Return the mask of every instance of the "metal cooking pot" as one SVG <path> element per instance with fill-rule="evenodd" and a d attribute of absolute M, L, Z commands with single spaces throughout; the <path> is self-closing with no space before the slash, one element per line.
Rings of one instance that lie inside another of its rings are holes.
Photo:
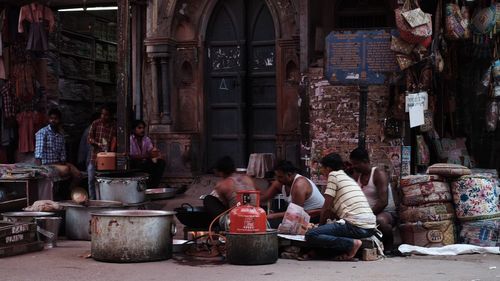
<path fill-rule="evenodd" d="M 193 228 L 208 228 L 211 222 L 211 217 L 208 213 L 203 206 L 198 206 L 194 207 L 188 203 L 184 203 L 179 207 L 174 209 L 177 219 L 183 224 L 188 227 Z"/>
<path fill-rule="evenodd" d="M 68 201 L 60 202 L 60 205 L 65 207 L 66 211 L 65 222 L 65 233 L 68 239 L 75 240 L 84 240 L 91 241 L 90 228 L 91 212 L 103 211 L 110 210 L 118 210 L 123 209 L 121 202 L 115 201 L 93 200 L 89 200 L 87 205 L 83 205 L 77 204 L 72 201 Z"/>
<path fill-rule="evenodd" d="M 173 217 L 176 212 L 164 211 L 140 210 L 128 210 L 124 211 L 104 211 L 92 213 L 91 228 L 91 254 L 94 259 L 100 261 L 124 263 L 122 262 L 139 262 L 154 261 L 168 259 L 172 257 L 173 237 L 176 232 L 176 228 Z"/>
<path fill-rule="evenodd" d="M 144 173 L 135 173 L 130 175 L 100 176 L 96 176 L 97 185 L 100 199 L 102 200 L 119 201 L 123 203 L 139 203 L 145 201 L 145 191 L 147 187 L 148 174 Z"/>
<path fill-rule="evenodd" d="M 278 258 L 278 238 L 276 230 L 268 230 L 262 233 L 242 234 L 228 233 L 226 236 L 226 248 L 227 260 L 230 264 L 245 265 L 256 265 L 271 264 L 276 262 Z"/>
<path fill-rule="evenodd" d="M 48 212 L 35 212 L 25 211 L 23 212 L 7 212 L 0 214 L 3 216 L 3 220 L 5 221 L 12 222 L 35 222 L 35 217 L 41 217 L 54 216 L 55 214 L 56 213 Z"/>

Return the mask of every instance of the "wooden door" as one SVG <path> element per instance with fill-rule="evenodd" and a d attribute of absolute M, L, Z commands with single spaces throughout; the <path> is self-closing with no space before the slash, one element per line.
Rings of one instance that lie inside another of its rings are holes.
<path fill-rule="evenodd" d="M 207 67 L 207 106 L 206 111 L 207 129 L 207 162 L 209 169 L 219 157 L 226 155 L 233 157 L 237 166 L 242 167 L 246 166 L 249 154 L 257 152 L 275 152 L 276 125 L 275 55 L 274 24 L 264 0 L 222 0 L 216 6 L 209 22 L 207 33 L 207 51 L 206 55 Z"/>

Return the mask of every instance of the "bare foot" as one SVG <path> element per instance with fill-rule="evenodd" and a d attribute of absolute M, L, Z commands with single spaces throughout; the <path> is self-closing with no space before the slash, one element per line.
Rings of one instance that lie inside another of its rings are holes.
<path fill-rule="evenodd" d="M 361 246 L 362 244 L 361 240 L 355 239 L 353 241 L 353 246 L 351 250 L 344 255 L 343 256 L 344 258 L 348 260 L 353 259 L 357 252 Z"/>

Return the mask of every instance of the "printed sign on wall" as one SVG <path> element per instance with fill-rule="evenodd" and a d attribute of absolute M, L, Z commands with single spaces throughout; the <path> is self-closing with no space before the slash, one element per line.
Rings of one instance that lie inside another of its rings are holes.
<path fill-rule="evenodd" d="M 382 84 L 386 81 L 386 73 L 399 71 L 394 52 L 390 50 L 391 39 L 391 35 L 397 33 L 397 31 L 380 30 L 360 30 L 356 31 L 348 30 L 332 31 L 326 38 L 326 51 L 327 55 L 326 70 L 326 77 L 331 83 L 338 84 Z"/>

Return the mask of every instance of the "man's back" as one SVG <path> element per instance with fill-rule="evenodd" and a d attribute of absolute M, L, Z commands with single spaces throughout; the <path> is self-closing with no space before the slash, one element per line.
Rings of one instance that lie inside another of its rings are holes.
<path fill-rule="evenodd" d="M 371 228 L 375 228 L 375 224 L 376 218 L 372 211 L 364 194 L 358 184 L 343 171 L 331 171 L 328 178 L 328 184 L 324 195 L 328 195 L 334 198 L 332 206 L 332 211 L 334 215 L 351 223 L 359 227 L 368 229 Z"/>

